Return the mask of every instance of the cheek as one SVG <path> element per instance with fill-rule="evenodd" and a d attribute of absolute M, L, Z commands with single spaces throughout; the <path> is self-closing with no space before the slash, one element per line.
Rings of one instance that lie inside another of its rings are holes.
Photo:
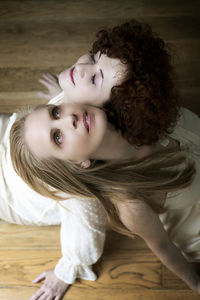
<path fill-rule="evenodd" d="M 71 95 L 73 92 L 73 96 L 77 98 L 75 99 L 74 100 L 74 101 L 79 102 L 79 101 L 85 103 L 94 103 L 95 101 L 99 96 L 99 94 L 94 87 L 89 85 L 90 84 L 82 84 L 84 85 L 80 85 L 75 89 L 71 91 Z"/>
<path fill-rule="evenodd" d="M 76 64 L 79 63 L 86 63 L 84 62 L 88 61 L 88 54 L 85 54 L 81 56 L 81 58 L 80 56 L 76 62 Z"/>
<path fill-rule="evenodd" d="M 63 72 L 59 74 L 58 79 L 59 84 L 63 90 L 66 88 L 67 82 L 66 77 L 67 79 L 67 73 L 66 75 L 67 71 L 63 71 Z"/>

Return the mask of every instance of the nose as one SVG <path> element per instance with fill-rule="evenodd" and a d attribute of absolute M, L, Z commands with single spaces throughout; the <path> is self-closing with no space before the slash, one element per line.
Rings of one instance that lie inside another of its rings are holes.
<path fill-rule="evenodd" d="M 73 130 L 78 128 L 79 117 L 75 114 L 72 114 L 68 115 L 60 119 L 54 121 L 57 122 L 57 127 L 60 127 L 62 130 L 71 129 Z"/>
<path fill-rule="evenodd" d="M 92 71 L 92 65 L 88 63 L 80 63 L 76 65 L 76 68 L 77 72 L 82 79 L 86 77 L 91 75 Z"/>

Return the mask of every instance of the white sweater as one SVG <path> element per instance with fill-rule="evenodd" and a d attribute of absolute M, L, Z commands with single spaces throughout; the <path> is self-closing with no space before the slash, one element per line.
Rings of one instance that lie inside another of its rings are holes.
<path fill-rule="evenodd" d="M 0 171 L 0 219 L 10 223 L 25 225 L 32 225 L 43 226 L 61 224 L 61 231 L 60 236 L 61 242 L 62 256 L 55 268 L 55 272 L 56 276 L 65 282 L 71 284 L 78 278 L 89 280 L 95 280 L 96 276 L 92 270 L 92 266 L 99 258 L 103 251 L 105 237 L 106 219 L 105 214 L 101 206 L 97 201 L 88 199 L 76 199 L 72 197 L 59 203 L 49 198 L 44 197 L 35 192 L 27 186 L 24 182 L 16 173 L 13 168 L 10 156 L 9 134 L 12 125 L 16 119 L 17 115 L 13 114 L 12 116 L 6 115 L 0 115 L 0 162 L 1 166 Z M 49 102 L 62 102 L 63 92 Z"/>

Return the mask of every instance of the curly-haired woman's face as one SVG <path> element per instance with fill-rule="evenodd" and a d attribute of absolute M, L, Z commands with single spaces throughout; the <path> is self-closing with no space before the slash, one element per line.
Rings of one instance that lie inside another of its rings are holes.
<path fill-rule="evenodd" d="M 61 87 L 64 91 L 69 102 L 79 102 L 96 105 L 98 106 L 102 104 L 110 98 L 111 91 L 112 87 L 122 83 L 124 77 L 127 69 L 126 65 L 121 63 L 119 59 L 114 59 L 107 56 L 98 52 L 94 55 L 88 54 L 81 56 L 73 66 L 64 71 L 59 74 L 59 83 Z"/>

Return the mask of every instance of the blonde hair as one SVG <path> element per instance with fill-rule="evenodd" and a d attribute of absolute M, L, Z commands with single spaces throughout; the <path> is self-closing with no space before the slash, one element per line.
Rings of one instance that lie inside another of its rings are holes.
<path fill-rule="evenodd" d="M 129 236 L 133 236 L 128 229 L 124 227 L 119 218 L 117 209 L 115 205 L 116 201 L 129 201 L 136 199 L 144 201 L 150 205 L 155 211 L 160 212 L 162 208 L 154 205 L 153 200 L 158 192 L 170 192 L 184 188 L 191 184 L 195 174 L 195 168 L 193 162 L 186 158 L 187 150 L 183 149 L 180 151 L 173 149 L 154 154 L 143 159 L 137 160 L 131 160 L 99 161 L 93 166 L 87 169 L 83 169 L 74 163 L 53 158 L 39 159 L 34 156 L 29 149 L 24 139 L 24 126 L 26 118 L 34 109 L 29 109 L 23 111 L 13 125 L 10 134 L 10 151 L 13 164 L 15 170 L 18 174 L 32 189 L 41 194 L 56 200 L 62 200 L 61 192 L 79 197 L 94 198 L 98 199 L 101 203 L 107 215 L 108 222 L 112 229 Z"/>

